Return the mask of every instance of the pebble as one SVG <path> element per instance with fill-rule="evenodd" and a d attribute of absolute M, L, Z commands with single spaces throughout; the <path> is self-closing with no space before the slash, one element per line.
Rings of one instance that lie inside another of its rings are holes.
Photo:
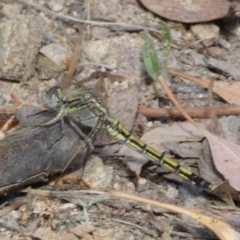
<path fill-rule="evenodd" d="M 103 40 L 89 41 L 84 44 L 85 45 L 83 49 L 89 61 L 96 63 L 100 63 L 105 59 L 108 54 L 109 49 L 110 45 L 110 41 L 109 39 L 105 39 Z"/>
<path fill-rule="evenodd" d="M 135 186 L 133 182 L 128 182 L 126 185 L 127 192 L 128 191 L 134 192 L 135 190 Z"/>
<path fill-rule="evenodd" d="M 104 165 L 102 159 L 94 155 L 91 155 L 86 164 L 82 178 L 82 181 L 84 181 L 86 185 L 92 189 L 101 190 L 106 190 L 110 188 L 112 183 L 113 177 L 113 169 L 110 165 L 110 167 Z"/>
<path fill-rule="evenodd" d="M 47 4 L 52 11 L 57 12 L 61 11 L 63 9 L 64 5 L 63 3 L 65 2 L 59 0 L 57 1 L 49 1 Z"/>
<path fill-rule="evenodd" d="M 59 210 L 73 209 L 76 208 L 76 205 L 72 203 L 64 203 L 66 204 L 62 204 L 59 208 Z"/>
<path fill-rule="evenodd" d="M 11 218 L 17 220 L 19 220 L 21 217 L 21 213 L 18 211 L 14 210 L 9 213 L 7 214 L 9 215 L 7 215 L 10 220 Z"/>
<path fill-rule="evenodd" d="M 110 33 L 110 30 L 108 28 L 100 27 L 92 27 L 91 32 L 92 36 L 96 39 L 103 39 L 108 37 Z"/>
<path fill-rule="evenodd" d="M 118 190 L 122 190 L 122 186 L 118 183 L 114 183 L 113 188 L 113 189 Z"/>
<path fill-rule="evenodd" d="M 12 19 L 19 15 L 23 7 L 23 5 L 12 3 L 14 4 L 4 4 L 2 9 L 2 13 L 7 17 L 10 19 Z"/>
<path fill-rule="evenodd" d="M 191 26 L 191 29 L 195 36 L 200 40 L 201 40 L 202 44 L 206 47 L 208 47 L 215 43 L 218 39 L 219 38 L 220 30 L 218 26 L 212 23 L 208 23 L 204 24 L 196 24 Z"/>
<path fill-rule="evenodd" d="M 150 121 L 145 124 L 147 128 L 148 126 L 149 128 L 153 126 L 153 122 Z"/>
<path fill-rule="evenodd" d="M 138 184 L 141 185 L 145 185 L 147 182 L 148 181 L 144 178 L 139 178 L 138 180 Z"/>

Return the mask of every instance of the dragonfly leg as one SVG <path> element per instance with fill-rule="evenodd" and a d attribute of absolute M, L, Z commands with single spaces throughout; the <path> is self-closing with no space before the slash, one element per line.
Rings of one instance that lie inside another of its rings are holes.
<path fill-rule="evenodd" d="M 77 134 L 84 140 L 87 138 L 86 134 L 84 134 L 80 128 L 71 120 L 69 118 L 69 123 L 74 130 L 74 132 L 75 130 Z"/>
<path fill-rule="evenodd" d="M 56 116 L 57 117 L 55 117 L 47 122 L 45 123 L 39 124 L 36 126 L 49 126 L 54 124 L 60 120 L 64 118 L 63 117 L 67 115 L 67 113 L 68 109 L 64 109 L 67 108 L 63 106 Z"/>
<path fill-rule="evenodd" d="M 61 139 L 65 131 L 64 126 L 64 120 L 62 116 L 58 121 L 60 121 L 60 130 L 61 134 L 54 140 L 52 141 L 50 146 L 49 149 L 57 142 Z"/>
<path fill-rule="evenodd" d="M 159 156 L 159 161 L 158 165 L 162 165 L 162 164 L 164 160 L 164 158 L 167 152 L 165 151 L 163 152 L 162 153 L 160 157 Z M 156 161 L 155 163 L 157 163 Z"/>
<path fill-rule="evenodd" d="M 60 130 L 61 134 L 54 140 L 51 143 L 49 147 L 50 150 L 52 146 L 61 139 L 65 131 L 64 128 L 64 116 L 68 115 L 67 114 L 68 109 L 65 107 L 63 105 L 61 109 L 55 117 L 47 122 L 34 125 L 34 126 L 38 126 L 43 127 L 50 126 L 56 124 L 58 122 L 60 122 Z"/>

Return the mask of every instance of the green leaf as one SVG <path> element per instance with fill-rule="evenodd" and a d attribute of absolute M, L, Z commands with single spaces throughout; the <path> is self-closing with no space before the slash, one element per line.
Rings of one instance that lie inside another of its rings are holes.
<path fill-rule="evenodd" d="M 162 51 L 162 58 L 159 66 L 159 62 L 158 59 L 154 46 L 154 44 L 151 38 L 146 34 L 142 35 L 145 41 L 144 47 L 143 45 L 141 52 L 145 67 L 148 73 L 153 80 L 156 81 L 159 74 L 161 74 L 165 80 L 169 83 L 169 82 L 168 61 L 170 53 L 171 47 L 171 33 L 169 28 L 167 24 L 163 21 L 159 20 L 159 24 L 161 25 L 162 29 L 163 41 L 162 46 L 163 44 Z"/>
<path fill-rule="evenodd" d="M 145 43 L 141 51 L 142 56 L 145 66 L 146 69 L 150 77 L 155 81 L 156 81 L 159 74 L 159 63 L 158 59 L 154 46 L 154 44 L 151 38 L 145 33 L 144 33 L 143 37 L 145 41 Z"/>
<path fill-rule="evenodd" d="M 166 81 L 169 81 L 168 64 L 168 60 L 171 48 L 171 33 L 169 28 L 167 24 L 163 21 L 159 20 L 159 24 L 162 26 L 163 30 L 163 49 L 162 53 L 161 68 L 161 74 Z"/>

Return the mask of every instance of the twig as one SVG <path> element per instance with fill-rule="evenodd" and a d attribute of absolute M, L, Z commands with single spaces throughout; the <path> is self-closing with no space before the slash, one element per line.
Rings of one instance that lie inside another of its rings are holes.
<path fill-rule="evenodd" d="M 17 108 L 16 106 L 0 106 L 0 115 L 10 115 L 14 114 Z"/>
<path fill-rule="evenodd" d="M 160 75 L 158 78 L 159 83 L 160 83 L 165 91 L 172 102 L 178 109 L 184 117 L 185 118 L 190 122 L 197 128 L 200 130 L 200 131 L 205 132 L 205 129 L 204 129 L 191 118 L 184 110 L 174 95 L 169 87 L 166 83 L 163 77 Z"/>
<path fill-rule="evenodd" d="M 99 63 L 89 62 L 84 62 L 82 63 L 81 63 L 77 66 L 95 65 L 93 66 L 95 66 L 107 69 L 112 70 L 115 68 L 109 65 Z"/>
<path fill-rule="evenodd" d="M 9 213 L 10 212 L 18 208 L 24 204 L 26 203 L 26 199 L 24 198 L 20 198 L 22 199 L 18 199 L 15 203 L 9 204 L 11 205 L 4 208 L 5 209 L 0 210 L 0 217 L 2 217 Z"/>
<path fill-rule="evenodd" d="M 191 81 L 196 83 L 205 88 L 208 88 L 208 84 L 210 83 L 206 83 L 204 82 L 200 79 L 194 77 L 182 72 L 176 71 L 178 70 L 169 69 L 169 72 L 174 75 L 179 76 Z"/>
<path fill-rule="evenodd" d="M 43 196 L 50 196 L 59 197 L 60 195 L 63 196 L 67 196 L 72 195 L 76 196 L 85 195 L 103 195 L 107 193 L 101 191 L 83 190 L 62 191 L 48 190 L 35 189 L 31 189 L 30 194 L 34 195 Z M 22 190 L 21 192 L 28 193 L 28 189 L 24 189 L 26 190 Z"/>
<path fill-rule="evenodd" d="M 158 235 L 154 232 L 140 226 L 136 224 L 129 222 L 118 219 L 112 218 L 110 218 L 110 220 L 114 220 L 113 221 L 129 225 L 139 229 L 144 232 L 156 238 L 157 236 Z"/>
<path fill-rule="evenodd" d="M 206 226 L 210 229 L 221 239 L 239 239 L 240 234 L 233 229 L 233 227 L 226 223 L 218 219 L 206 216 L 206 215 L 198 213 L 196 213 L 185 208 L 174 205 L 169 204 L 146 198 L 124 192 L 113 190 L 109 192 L 109 197 L 112 198 L 117 198 L 130 200 L 136 202 L 138 202 L 159 208 L 161 208 L 177 213 L 183 214 L 190 217 L 194 219 L 200 223 Z"/>
<path fill-rule="evenodd" d="M 145 108 L 141 107 L 138 109 L 138 113 L 148 117 L 166 117 L 164 118 L 170 117 L 174 117 L 183 118 L 182 113 L 176 108 L 167 109 L 163 108 L 158 108 L 160 109 L 154 108 Z M 213 107 L 212 109 L 214 113 L 218 116 L 236 115 L 240 114 L 240 106 L 224 106 L 220 107 Z M 191 117 L 196 118 L 209 118 L 210 110 L 211 112 L 210 108 L 184 108 L 184 109 Z"/>
<path fill-rule="evenodd" d="M 162 32 L 153 28 L 135 25 L 123 23 L 118 23 L 100 22 L 84 20 L 79 19 L 74 17 L 68 16 L 67 16 L 53 12 L 43 7 L 38 4 L 29 2 L 30 1 L 24 0 L 18 0 L 19 2 L 35 8 L 40 10 L 50 15 L 63 20 L 72 21 L 80 23 L 84 23 L 99 26 L 109 27 L 114 26 L 122 26 L 135 28 L 141 30 L 147 30 L 160 33 Z M 157 26 L 159 26 L 158 24 Z"/>
<path fill-rule="evenodd" d="M 16 105 L 19 106 L 21 105 L 23 101 L 14 93 L 11 93 L 11 96 Z"/>
<path fill-rule="evenodd" d="M 1 140 L 5 137 L 5 133 L 7 132 L 9 128 L 12 124 L 14 120 L 15 116 L 11 116 L 10 120 L 9 118 L 8 120 L 3 126 L 0 130 L 0 140 Z"/>
<path fill-rule="evenodd" d="M 13 116 L 9 117 L 11 118 L 7 120 L 0 130 L 0 140 L 2 140 L 5 136 L 5 134 L 8 130 L 12 124 L 15 118 L 14 114 Z M 14 102 L 16 103 L 18 107 L 22 105 L 21 104 L 24 102 L 19 98 L 18 98 L 16 94 L 12 93 L 11 92 L 11 97 L 12 97 Z"/>
<path fill-rule="evenodd" d="M 87 13 L 87 20 L 90 21 L 91 17 L 90 11 L 91 12 L 90 10 L 91 6 L 90 1 L 92 0 L 88 0 L 86 1 L 87 3 L 86 2 L 87 7 L 86 5 Z M 90 39 L 90 26 L 88 23 L 87 28 L 87 38 Z"/>
<path fill-rule="evenodd" d="M 79 25 L 77 26 L 79 34 L 79 35 L 75 41 L 74 46 L 74 50 L 73 54 L 71 58 L 71 62 L 70 62 L 68 71 L 66 75 L 66 78 L 62 84 L 62 88 L 65 90 L 68 88 L 74 75 L 78 61 L 79 60 L 82 49 L 82 41 L 84 36 L 83 32 L 83 27 Z"/>

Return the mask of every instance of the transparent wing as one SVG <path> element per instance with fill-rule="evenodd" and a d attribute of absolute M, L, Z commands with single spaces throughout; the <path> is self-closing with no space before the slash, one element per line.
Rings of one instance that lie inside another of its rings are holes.
<path fill-rule="evenodd" d="M 45 103 L 49 109 L 54 109 L 54 107 L 58 110 L 63 103 L 67 101 L 70 106 L 71 110 L 67 114 L 70 119 L 74 118 L 76 122 L 81 122 L 83 126 L 89 126 L 93 127 L 97 124 L 98 118 L 97 114 L 92 114 L 88 107 L 84 106 L 84 100 L 79 99 L 79 96 L 83 96 L 86 93 L 90 93 L 100 102 L 102 106 L 106 106 L 107 98 L 106 94 L 105 83 L 102 77 L 100 75 L 100 80 L 98 80 L 94 88 L 89 88 L 83 85 L 75 80 L 79 88 L 77 90 L 76 94 L 68 94 L 72 96 L 68 100 L 62 98 L 67 93 L 62 93 L 55 87 L 56 94 L 50 93 L 52 92 L 46 93 L 46 90 L 43 95 L 44 95 L 43 99 Z M 67 77 L 65 73 L 53 62 L 44 55 L 45 54 L 40 53 L 38 57 L 43 62 L 47 62 L 42 65 L 46 67 L 51 65 L 51 69 L 54 69 L 54 71 L 58 71 L 62 76 L 62 82 L 58 85 L 64 85 L 63 82 Z M 111 138 L 105 130 L 104 123 L 98 133 L 96 143 L 98 145 L 103 145 L 111 142 Z"/>
<path fill-rule="evenodd" d="M 44 80 L 45 79 L 55 78 L 58 82 L 62 82 L 64 77 L 64 73 L 61 68 L 60 68 L 51 60 L 42 53 L 40 52 L 39 51 L 36 57 L 37 61 L 37 65 L 39 76 L 39 78 Z"/>

